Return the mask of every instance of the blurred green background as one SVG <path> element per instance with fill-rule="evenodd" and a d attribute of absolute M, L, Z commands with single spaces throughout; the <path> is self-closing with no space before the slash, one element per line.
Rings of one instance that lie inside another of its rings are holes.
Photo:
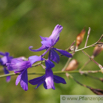
<path fill-rule="evenodd" d="M 36 53 L 29 51 L 28 47 L 32 45 L 35 49 L 40 47 L 41 45 L 41 41 L 40 36 L 49 37 L 52 32 L 53 28 L 54 30 L 55 25 L 59 24 L 63 26 L 63 29 L 60 35 L 60 39 L 58 43 L 54 46 L 60 49 L 67 49 L 76 38 L 77 34 L 79 34 L 83 27 L 86 27 L 86 33 L 87 35 L 88 27 L 91 27 L 91 33 L 89 38 L 88 45 L 89 45 L 97 41 L 102 34 L 103 32 L 103 1 L 101 0 L 46 0 L 0 0 L 0 51 L 5 52 L 9 52 L 12 56 L 17 57 L 24 56 L 28 58 L 30 56 L 35 55 L 39 55 L 43 52 L 38 52 Z M 81 86 L 76 83 L 71 79 L 67 79 L 64 74 L 60 76 L 64 77 L 67 83 L 66 85 L 60 84 L 55 84 L 56 90 L 45 90 L 42 85 L 37 89 L 33 89 L 36 87 L 29 84 L 29 86 L 28 84 L 29 90 L 25 92 L 20 86 L 21 85 L 15 86 L 15 81 L 17 76 L 12 76 L 10 83 L 6 83 L 5 78 L 0 78 L 0 103 L 60 103 L 60 95 L 94 95 L 90 90 Z M 76 79 L 82 83 L 92 87 L 95 88 L 103 89 L 103 85 L 100 81 L 94 80 L 88 77 L 82 76 L 78 74 L 73 74 L 73 75 Z M 79 68 L 89 59 L 82 52 L 78 52 L 72 57 L 78 60 L 79 64 Z M 60 62 L 53 70 L 61 70 L 65 64 L 67 60 L 67 58 L 65 57 L 61 57 L 61 61 Z M 90 62 L 84 69 L 88 70 L 92 70 L 93 69 L 99 70 L 99 68 L 92 62 Z M 32 68 L 28 70 L 28 72 L 43 71 L 41 67 L 35 67 L 37 68 Z M 103 65 L 102 60 L 103 53 L 102 53 L 97 57 L 94 59 Z M 86 50 L 85 51 L 91 55 L 92 55 L 93 49 L 95 48 L 90 48 Z M 83 47 L 86 39 L 86 35 L 85 34 L 84 40 L 80 46 L 79 48 Z M 96 76 L 103 77 L 101 73 L 97 74 L 94 75 Z M 34 76 L 29 76 L 29 80 L 30 79 L 34 78 Z M 1 71 L 3 67 L 0 67 Z"/>

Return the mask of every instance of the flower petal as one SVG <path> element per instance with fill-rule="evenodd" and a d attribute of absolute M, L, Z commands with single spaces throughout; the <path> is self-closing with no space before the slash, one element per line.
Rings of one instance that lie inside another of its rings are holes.
<path fill-rule="evenodd" d="M 40 81 L 42 82 L 39 82 L 35 89 L 37 89 L 40 85 L 44 83 L 44 81 Z"/>
<path fill-rule="evenodd" d="M 52 48 L 56 50 L 63 55 L 67 57 L 72 57 L 72 55 L 68 52 L 67 51 L 55 48 Z"/>
<path fill-rule="evenodd" d="M 45 80 L 47 88 L 48 89 L 55 87 L 54 86 L 53 78 L 49 77 L 48 76 Z"/>
<path fill-rule="evenodd" d="M 46 82 L 44 82 L 43 85 L 45 89 L 47 89 Z"/>
<path fill-rule="evenodd" d="M 61 77 L 54 75 L 54 82 L 57 83 L 61 83 L 66 84 L 66 81 Z"/>
<path fill-rule="evenodd" d="M 59 59 L 60 61 L 59 56 L 52 48 L 49 52 L 49 59 L 57 63 L 59 63 Z"/>
<path fill-rule="evenodd" d="M 6 65 L 6 64 L 8 61 L 6 56 L 3 56 L 0 61 L 1 61 L 1 65 Z"/>
<path fill-rule="evenodd" d="M 53 42 L 52 39 L 49 39 L 45 41 L 41 41 L 42 45 L 46 46 L 44 47 L 49 47 L 53 46 Z"/>
<path fill-rule="evenodd" d="M 9 74 L 9 72 L 4 66 L 4 72 L 5 74 Z M 11 78 L 10 76 L 7 76 L 6 79 L 7 82 L 9 82 Z"/>
<path fill-rule="evenodd" d="M 53 77 L 53 73 L 51 69 L 47 69 L 45 75 L 46 76 L 45 79 L 47 89 L 51 89 L 49 88 L 55 89 L 54 84 Z"/>
<path fill-rule="evenodd" d="M 47 40 L 48 38 L 49 37 L 44 37 L 40 36 L 40 37 L 42 40 L 43 41 Z"/>
<path fill-rule="evenodd" d="M 11 79 L 11 77 L 9 76 L 6 77 L 6 82 L 9 82 Z"/>
<path fill-rule="evenodd" d="M 45 89 L 48 89 L 46 85 L 46 83 L 45 81 L 43 85 Z M 51 88 L 55 90 L 55 86 L 54 86 Z"/>
<path fill-rule="evenodd" d="M 59 40 L 59 35 L 63 28 L 61 25 L 57 24 L 54 29 L 50 37 L 49 38 L 49 39 L 53 39 L 53 44 L 56 44 L 57 40 Z"/>
<path fill-rule="evenodd" d="M 42 61 L 44 59 L 40 56 L 36 56 L 35 54 L 35 56 L 31 56 L 28 58 L 31 64 L 31 65 L 38 61 Z"/>
<path fill-rule="evenodd" d="M 0 52 L 0 55 L 5 56 L 5 53 Z"/>
<path fill-rule="evenodd" d="M 28 90 L 28 80 L 27 69 L 25 69 L 22 73 L 22 74 L 20 82 L 21 87 L 26 91 Z"/>
<path fill-rule="evenodd" d="M 9 63 L 13 57 L 9 56 L 9 53 L 7 52 L 6 51 L 5 55 L 7 59 L 8 64 Z"/>
<path fill-rule="evenodd" d="M 46 69 L 50 69 L 54 67 L 55 65 L 49 60 L 47 60 L 45 61 Z"/>
<path fill-rule="evenodd" d="M 20 73 L 16 79 L 15 85 L 19 85 L 17 84 L 19 83 L 21 79 L 22 73 Z"/>
<path fill-rule="evenodd" d="M 0 64 L 4 66 L 5 64 L 6 66 L 6 63 L 10 62 L 13 57 L 10 57 L 8 52 L 2 53 L 1 51 L 0 54 L 1 55 L 4 57 L 0 58 Z"/>
<path fill-rule="evenodd" d="M 43 84 L 45 77 L 45 75 L 38 77 L 31 80 L 29 80 L 29 83 L 33 85 L 36 85 L 40 83 L 41 81 Z"/>
<path fill-rule="evenodd" d="M 39 48 L 34 50 L 30 48 L 33 48 L 33 46 L 31 46 L 30 45 L 29 50 L 35 52 L 41 51 L 47 48 L 43 45 Z"/>

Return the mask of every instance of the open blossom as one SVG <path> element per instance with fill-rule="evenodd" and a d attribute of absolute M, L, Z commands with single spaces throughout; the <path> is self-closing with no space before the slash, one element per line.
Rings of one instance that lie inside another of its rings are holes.
<path fill-rule="evenodd" d="M 29 83 L 33 85 L 37 85 L 36 89 L 37 88 L 42 84 L 43 84 L 44 88 L 47 89 L 51 89 L 49 88 L 55 89 L 54 82 L 57 83 L 61 83 L 66 84 L 65 80 L 61 77 L 54 75 L 53 74 L 52 69 L 54 66 L 54 65 L 51 61 L 47 60 L 48 61 L 45 61 L 46 68 L 45 69 L 45 75 L 35 78 L 31 80 L 29 80 Z"/>
<path fill-rule="evenodd" d="M 49 50 L 49 60 L 51 60 L 57 63 L 58 63 L 60 59 L 59 60 L 59 55 L 56 53 L 58 52 L 67 57 L 72 57 L 72 55 L 68 52 L 67 51 L 55 48 L 54 47 L 54 46 L 57 42 L 59 40 L 60 32 L 62 31 L 63 27 L 60 25 L 56 25 L 52 33 L 49 37 L 41 37 L 42 41 L 41 42 L 42 46 L 39 48 L 35 50 L 32 49 L 32 46 L 29 47 L 30 50 L 34 52 L 36 52 L 41 51 L 46 49 L 46 51 L 40 56 L 44 56 Z"/>
<path fill-rule="evenodd" d="M 4 66 L 3 67 L 4 72 L 5 74 L 9 74 L 9 72 L 6 67 L 6 63 L 10 62 L 11 58 L 12 59 L 11 55 L 10 57 L 8 52 L 2 53 L 1 51 L 0 53 L 1 57 L 0 58 L 0 65 Z M 7 76 L 6 79 L 7 82 L 9 82 L 11 78 L 10 76 Z"/>
<path fill-rule="evenodd" d="M 42 59 L 41 58 L 40 56 L 33 56 L 29 57 L 29 60 L 27 60 L 23 57 L 15 58 L 10 61 L 12 62 L 6 63 L 8 71 L 9 70 L 10 71 L 14 71 L 14 73 L 20 73 L 17 78 L 16 81 L 16 83 L 14 84 L 18 85 L 19 81 L 21 86 L 26 92 L 28 89 L 28 78 L 27 69 L 31 67 L 33 63 L 38 61 Z"/>
<path fill-rule="evenodd" d="M 5 64 L 7 65 L 7 69 L 10 71 L 14 71 L 16 73 L 20 73 L 17 78 L 16 81 L 16 83 L 14 84 L 18 85 L 19 81 L 21 86 L 26 92 L 28 89 L 28 79 L 27 70 L 30 66 L 31 68 L 31 63 L 29 61 L 25 61 L 23 57 L 19 57 L 21 58 L 15 58 L 10 61 L 12 62 Z"/>

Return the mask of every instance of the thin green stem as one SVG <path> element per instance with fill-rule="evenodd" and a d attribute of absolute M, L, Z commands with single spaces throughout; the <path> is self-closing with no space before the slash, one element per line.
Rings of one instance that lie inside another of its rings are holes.
<path fill-rule="evenodd" d="M 35 67 L 41 65 L 41 62 L 35 64 L 33 64 L 32 67 Z"/>
<path fill-rule="evenodd" d="M 17 74 L 14 73 L 8 73 L 10 74 L 6 74 L 0 75 L 0 78 L 8 76 L 12 76 Z"/>
<path fill-rule="evenodd" d="M 78 70 L 80 71 L 92 60 L 90 59 Z"/>
<path fill-rule="evenodd" d="M 59 74 L 72 73 L 78 73 L 82 74 L 95 73 L 102 72 L 100 70 L 96 70 L 94 71 L 91 70 L 87 71 L 54 71 L 53 74 Z M 4 77 L 9 76 L 19 75 L 19 73 L 15 74 L 17 73 L 12 73 L 8 74 L 0 75 L 0 78 Z M 28 75 L 44 75 L 46 73 L 44 72 L 37 72 L 33 73 L 28 73 Z"/>
<path fill-rule="evenodd" d="M 85 51 L 82 51 L 85 55 L 89 57 L 102 71 L 103 66 L 97 62 L 92 58 L 91 59 L 91 55 L 90 57 Z"/>
<path fill-rule="evenodd" d="M 71 59 L 70 57 L 67 62 L 63 68 L 62 71 L 66 71 L 65 70 L 67 67 Z"/>
<path fill-rule="evenodd" d="M 75 52 L 81 51 L 88 48 L 95 46 L 97 43 L 94 43 L 94 44 L 84 47 L 80 49 L 75 50 Z"/>
<path fill-rule="evenodd" d="M 87 45 L 87 44 L 89 37 L 91 29 L 89 26 L 89 28 L 87 38 L 85 44 L 85 48 Z"/>
<path fill-rule="evenodd" d="M 103 34 L 102 34 L 98 41 L 91 45 L 84 47 L 80 49 L 75 50 L 75 52 L 81 51 L 88 48 L 92 47 L 99 43 L 102 38 L 103 38 Z"/>

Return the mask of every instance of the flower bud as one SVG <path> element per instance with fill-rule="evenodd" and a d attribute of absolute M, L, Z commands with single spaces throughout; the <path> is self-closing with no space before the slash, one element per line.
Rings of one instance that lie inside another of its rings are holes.
<path fill-rule="evenodd" d="M 85 33 L 85 28 L 77 35 L 76 42 L 76 48 L 78 48 L 78 47 L 81 43 L 84 37 Z"/>
<path fill-rule="evenodd" d="M 73 59 L 74 60 L 71 60 L 69 64 L 65 70 L 66 71 L 71 71 L 77 69 L 79 62 L 78 64 L 77 60 Z"/>
<path fill-rule="evenodd" d="M 103 49 L 103 45 L 101 44 L 99 44 L 95 46 L 92 57 L 94 57 L 98 55 Z"/>
<path fill-rule="evenodd" d="M 72 46 L 68 49 L 71 51 L 74 51 L 75 47 L 76 46 Z"/>

